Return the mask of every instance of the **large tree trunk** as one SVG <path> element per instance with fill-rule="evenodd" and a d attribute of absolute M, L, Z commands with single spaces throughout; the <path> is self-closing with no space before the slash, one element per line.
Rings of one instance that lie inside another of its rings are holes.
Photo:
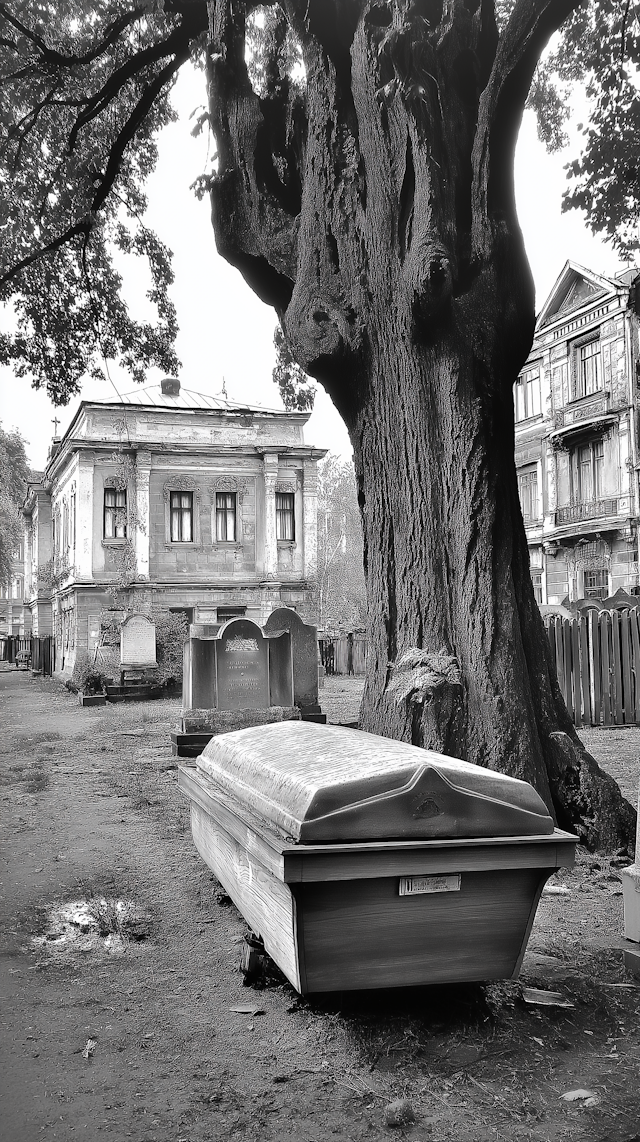
<path fill-rule="evenodd" d="M 436 749 L 532 781 L 562 825 L 575 828 L 589 845 L 610 849 L 632 845 L 635 815 L 612 780 L 600 772 L 575 735 L 558 690 L 533 592 L 515 474 L 512 386 L 530 348 L 534 325 L 534 293 L 515 212 L 512 171 L 515 140 L 533 68 L 546 39 L 576 0 L 518 0 L 505 30 L 498 38 L 491 2 L 404 0 L 282 0 L 282 7 L 303 48 L 307 77 L 305 108 L 275 66 L 270 97 L 257 99 L 243 64 L 244 17 L 239 4 L 211 0 L 210 96 L 222 169 L 211 196 L 218 247 L 265 300 L 276 306 L 292 352 L 304 369 L 321 380 L 345 419 L 353 444 L 364 532 L 371 651 L 361 714 L 363 728 Z"/>
<path fill-rule="evenodd" d="M 430 347 L 412 351 L 410 338 L 397 339 L 398 328 L 386 309 L 369 315 L 369 332 L 380 351 L 371 362 L 370 397 L 350 420 L 364 528 L 371 655 L 361 713 L 362 728 L 462 758 L 533 782 L 561 826 L 576 829 L 590 847 L 626 848 L 633 830 L 633 813 L 610 778 L 600 772 L 578 740 L 559 691 L 529 573 L 529 557 L 515 479 L 510 377 L 502 387 L 485 383 L 497 373 L 486 342 L 447 325 Z M 420 685 L 421 667 L 398 673 L 398 663 L 411 647 L 420 650 L 433 680 L 426 690 Z M 442 655 L 457 660 L 461 683 L 438 677 L 438 659 Z M 507 281 L 503 266 L 495 281 Z M 488 355 L 478 360 L 478 343 Z"/>

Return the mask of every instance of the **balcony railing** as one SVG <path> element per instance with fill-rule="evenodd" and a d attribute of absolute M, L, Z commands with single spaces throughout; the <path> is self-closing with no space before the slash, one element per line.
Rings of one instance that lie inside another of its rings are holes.
<path fill-rule="evenodd" d="M 555 526 L 597 518 L 614 516 L 618 514 L 618 498 L 614 497 L 582 503 L 571 504 L 557 509 L 555 515 Z"/>

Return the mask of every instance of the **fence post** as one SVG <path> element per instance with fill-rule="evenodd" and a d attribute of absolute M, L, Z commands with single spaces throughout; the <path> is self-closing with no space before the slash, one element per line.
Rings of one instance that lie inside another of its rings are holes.
<path fill-rule="evenodd" d="M 620 617 L 617 611 L 613 611 L 611 615 L 611 622 L 613 653 L 613 666 L 614 688 L 613 696 L 614 708 L 614 724 L 623 724 L 623 697 L 622 674 L 621 639 L 620 626 Z"/>
<path fill-rule="evenodd" d="M 629 613 L 632 649 L 632 677 L 634 685 L 634 706 L 635 722 L 640 725 L 640 632 L 639 628 L 640 618 L 640 613 L 638 608 L 633 608 Z"/>
<path fill-rule="evenodd" d="M 604 725 L 610 725 L 612 720 L 611 715 L 611 688 L 610 665 L 610 635 L 611 625 L 609 612 L 603 611 L 598 616 L 600 631 L 601 659 L 602 697 L 603 721 Z"/>
<path fill-rule="evenodd" d="M 580 662 L 580 672 L 582 701 L 583 721 L 587 724 L 593 724 L 593 720 L 591 704 L 591 693 L 589 663 L 588 640 L 587 615 L 583 614 L 579 620 Z"/>
<path fill-rule="evenodd" d="M 629 611 L 624 611 L 619 615 L 620 625 L 621 654 L 623 691 L 622 697 L 624 722 L 629 725 L 634 719 L 631 678 L 631 657 Z"/>
<path fill-rule="evenodd" d="M 600 664 L 600 632 L 598 622 L 598 612 L 591 609 L 588 613 L 589 661 L 592 696 L 592 724 L 599 725 L 601 716 L 601 687 Z"/>

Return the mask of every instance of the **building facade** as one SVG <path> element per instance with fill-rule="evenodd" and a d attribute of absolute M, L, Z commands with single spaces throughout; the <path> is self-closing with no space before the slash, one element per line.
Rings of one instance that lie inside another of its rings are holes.
<path fill-rule="evenodd" d="M 515 426 L 515 453 L 520 498 L 530 553 L 531 574 L 537 599 L 542 606 L 591 597 L 605 599 L 621 588 L 632 594 L 639 593 L 638 561 L 639 475 L 638 407 L 640 375 L 638 333 L 639 323 L 640 273 L 630 269 L 610 280 L 567 261 L 538 318 L 532 350 L 514 388 Z"/>
<path fill-rule="evenodd" d="M 13 553 L 13 562 L 11 578 L 0 584 L 0 634 L 19 636 L 24 634 L 24 549 L 22 540 Z"/>
<path fill-rule="evenodd" d="M 262 624 L 276 606 L 293 606 L 306 621 L 314 621 L 317 550 L 317 462 L 326 452 L 304 444 L 303 428 L 310 415 L 252 408 L 182 389 L 178 380 L 167 378 L 159 385 L 127 394 L 120 403 L 83 402 L 63 438 L 54 442 L 43 479 L 30 485 L 25 504 L 25 617 L 34 634 L 55 634 L 57 671 L 72 671 L 78 651 L 93 651 L 100 638 L 105 612 L 117 610 L 125 596 L 129 608 L 149 613 L 160 610 L 184 611 L 190 622 L 216 623 L 243 614 Z"/>

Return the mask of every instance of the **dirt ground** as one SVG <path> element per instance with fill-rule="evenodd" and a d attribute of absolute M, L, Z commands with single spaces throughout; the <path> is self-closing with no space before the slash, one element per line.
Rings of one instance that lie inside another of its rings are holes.
<path fill-rule="evenodd" d="M 0 999 L 3 1016 L 0 1073 L 3 1090 L 0 1137 L 7 1142 L 111 1138 L 148 1142 L 330 1142 L 405 1138 L 413 1142 L 534 1142 L 621 1142 L 640 1138 L 640 982 L 624 974 L 620 861 L 580 853 L 576 869 L 555 876 L 553 885 L 569 891 L 543 896 L 519 982 L 301 999 L 274 969 L 261 989 L 244 986 L 239 964 L 245 924 L 192 846 L 187 806 L 178 793 L 169 737 L 180 703 L 167 701 L 85 710 L 58 682 L 0 669 L 2 752 L 0 757 L 2 865 Z M 640 762 L 640 729 L 587 731 L 588 746 L 634 801 Z M 356 717 L 360 680 L 328 678 L 321 700 L 332 722 Z M 522 986 L 554 990 L 570 1007 L 528 1005 Z M 398 1126 L 388 1107 L 397 1099 L 409 1100 L 397 1110 Z"/>

